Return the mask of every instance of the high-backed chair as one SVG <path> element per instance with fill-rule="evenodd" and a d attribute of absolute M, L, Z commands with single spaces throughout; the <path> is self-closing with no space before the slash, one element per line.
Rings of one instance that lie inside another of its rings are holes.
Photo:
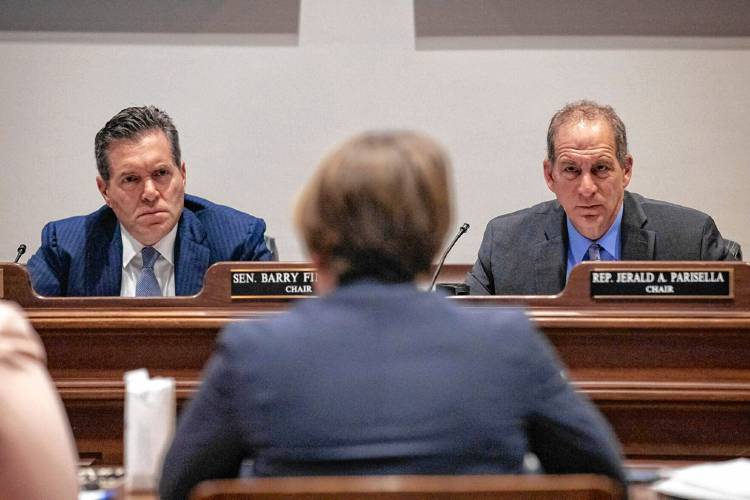
<path fill-rule="evenodd" d="M 620 486 L 607 477 L 592 475 L 500 475 L 446 476 L 393 475 L 387 476 L 286 477 L 204 481 L 192 491 L 191 500 L 414 500 L 454 500 L 508 500 L 513 499 L 536 500 L 613 500 L 623 498 Z"/>
<path fill-rule="evenodd" d="M 264 238 L 265 243 L 271 254 L 271 261 L 279 261 L 279 255 L 277 246 L 275 238 L 267 235 Z"/>
<path fill-rule="evenodd" d="M 727 251 L 730 256 L 737 260 L 741 261 L 743 256 L 742 251 L 740 244 L 735 241 L 731 240 L 725 238 L 724 240 Z"/>

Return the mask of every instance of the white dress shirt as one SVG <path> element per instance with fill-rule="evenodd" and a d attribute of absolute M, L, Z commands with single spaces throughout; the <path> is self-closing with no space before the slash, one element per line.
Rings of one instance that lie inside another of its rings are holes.
<path fill-rule="evenodd" d="M 141 251 L 144 246 L 129 233 L 124 227 L 120 225 L 123 249 L 122 268 L 121 296 L 132 297 L 136 295 L 136 284 L 142 272 L 143 264 Z M 152 247 L 160 253 L 154 265 L 154 272 L 163 296 L 175 296 L 174 261 L 174 250 L 177 228 L 177 223 L 171 231 Z"/>

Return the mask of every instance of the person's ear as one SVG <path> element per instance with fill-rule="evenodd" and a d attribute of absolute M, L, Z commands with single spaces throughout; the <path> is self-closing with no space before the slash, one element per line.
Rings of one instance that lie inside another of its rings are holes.
<path fill-rule="evenodd" d="M 110 198 L 108 192 L 108 182 L 103 180 L 102 176 L 97 176 L 96 181 L 97 187 L 99 191 L 104 199 L 106 204 L 111 207 Z"/>
<path fill-rule="evenodd" d="M 628 154 L 625 159 L 623 166 L 622 164 L 623 170 L 623 187 L 627 187 L 631 179 L 633 166 L 634 161 L 632 155 Z"/>
<path fill-rule="evenodd" d="M 547 159 L 543 160 L 543 172 L 546 184 L 550 190 L 554 192 L 553 186 L 554 184 L 553 170 L 553 166 L 551 162 Z"/>
<path fill-rule="evenodd" d="M 183 180 L 183 186 L 185 185 L 186 181 L 186 164 L 183 160 L 179 168 L 179 170 Z"/>
<path fill-rule="evenodd" d="M 309 256 L 312 263 L 317 272 L 317 279 L 314 284 L 316 293 L 319 295 L 324 295 L 333 291 L 338 284 L 338 277 L 333 273 L 328 264 L 328 261 L 319 254 L 311 252 Z"/>

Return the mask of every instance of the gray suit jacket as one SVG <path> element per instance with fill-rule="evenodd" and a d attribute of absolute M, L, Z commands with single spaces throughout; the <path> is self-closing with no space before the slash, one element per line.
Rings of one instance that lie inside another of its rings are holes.
<path fill-rule="evenodd" d="M 341 287 L 328 296 L 299 302 L 291 311 L 270 320 L 238 323 L 226 329 L 206 370 L 201 388 L 183 414 L 161 475 L 160 495 L 163 500 L 184 499 L 192 487 L 203 479 L 235 477 L 244 458 L 253 459 L 252 473 L 259 476 L 393 474 L 476 474 L 521 472 L 524 454 L 532 450 L 548 473 L 602 473 L 623 481 L 617 444 L 606 422 L 586 399 L 577 394 L 561 374 L 561 366 L 550 346 L 520 310 L 478 311 L 460 307 L 436 295 L 417 291 L 412 284 L 389 285 L 361 280 Z"/>
<path fill-rule="evenodd" d="M 543 295 L 559 293 L 565 287 L 568 243 L 565 211 L 554 199 L 517 212 L 496 217 L 488 223 L 475 265 L 465 279 L 473 294 Z M 661 201 L 648 199 L 638 194 L 625 191 L 621 229 L 621 260 L 733 260 L 720 233 L 711 217 L 696 210 Z"/>

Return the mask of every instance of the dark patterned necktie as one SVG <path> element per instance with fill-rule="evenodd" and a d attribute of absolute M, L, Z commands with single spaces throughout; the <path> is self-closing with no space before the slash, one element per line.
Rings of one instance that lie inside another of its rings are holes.
<path fill-rule="evenodd" d="M 162 293 L 154 272 L 154 265 L 159 256 L 159 252 L 152 247 L 144 247 L 141 251 L 143 263 L 142 271 L 136 285 L 136 297 L 161 296 Z"/>
<path fill-rule="evenodd" d="M 583 260 L 598 261 L 602 261 L 601 250 L 601 246 L 597 243 L 592 243 L 589 248 L 586 255 Z"/>

